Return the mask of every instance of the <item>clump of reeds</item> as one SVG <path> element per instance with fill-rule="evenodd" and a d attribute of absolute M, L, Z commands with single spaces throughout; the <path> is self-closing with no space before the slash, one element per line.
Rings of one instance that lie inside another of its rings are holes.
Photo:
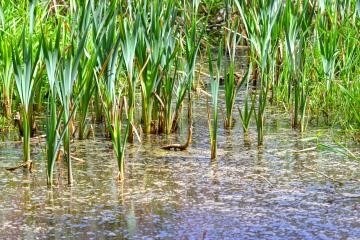
<path fill-rule="evenodd" d="M 5 1 L 0 7 L 0 88 L 2 112 L 8 119 L 19 109 L 18 123 L 23 140 L 24 166 L 31 168 L 30 141 L 35 114 L 45 106 L 47 110 L 46 138 L 48 167 L 47 172 L 49 185 L 52 184 L 54 165 L 59 149 L 63 146 L 68 167 L 68 182 L 72 183 L 72 174 L 70 146 L 76 124 L 79 139 L 87 138 L 89 119 L 105 120 L 105 127 L 111 137 L 118 165 L 119 177 L 124 179 L 126 140 L 132 143 L 141 128 L 146 135 L 160 133 L 171 134 L 177 132 L 184 102 L 188 97 L 189 133 L 186 145 L 168 145 L 184 149 L 190 144 L 192 135 L 192 99 L 198 55 L 204 46 L 208 46 L 215 34 L 207 31 L 214 10 L 225 6 L 225 24 L 220 23 L 220 39 L 225 39 L 218 53 L 216 67 L 212 67 L 212 55 L 208 55 L 210 65 L 211 105 L 208 109 L 212 158 L 216 157 L 218 122 L 218 100 L 223 97 L 225 101 L 224 119 L 226 128 L 234 128 L 234 108 L 239 91 L 244 94 L 238 107 L 243 130 L 246 135 L 254 116 L 258 137 L 258 145 L 263 145 L 265 123 L 269 106 L 280 107 L 289 112 L 292 126 L 303 132 L 308 124 L 326 123 L 330 126 L 341 126 L 358 136 L 360 126 L 359 67 L 360 59 L 358 30 L 359 6 L 355 1 L 330 2 L 321 1 L 315 5 L 308 1 L 272 1 L 258 0 L 251 2 L 247 1 L 203 2 L 198 1 L 178 3 L 173 0 L 138 1 L 122 4 L 118 1 L 72 1 L 62 6 L 32 1 Z M 245 74 L 239 77 L 236 61 L 237 49 L 239 42 L 248 43 L 247 60 Z M 220 72 L 225 80 L 224 95 L 219 95 Z M 224 44 L 229 57 L 229 64 L 222 61 Z M 25 6 L 14 14 L 11 8 L 18 3 Z"/>
<path fill-rule="evenodd" d="M 35 14 L 35 9 L 36 1 L 29 1 L 29 28 L 24 28 L 19 41 L 20 46 L 12 45 L 12 59 L 16 86 L 19 96 L 21 104 L 20 109 L 20 119 L 21 123 L 19 126 L 23 135 L 23 144 L 24 162 L 27 168 L 31 170 L 32 162 L 30 156 L 30 143 L 32 120 L 32 107 L 34 94 L 34 90 L 36 82 L 39 78 L 37 75 L 39 55 L 40 55 L 40 46 L 35 46 L 36 51 L 34 53 L 34 44 L 33 33 L 35 21 L 34 22 Z"/>

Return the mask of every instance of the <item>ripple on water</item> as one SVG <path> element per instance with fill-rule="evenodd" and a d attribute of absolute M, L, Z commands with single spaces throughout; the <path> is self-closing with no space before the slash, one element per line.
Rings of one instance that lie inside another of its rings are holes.
<path fill-rule="evenodd" d="M 52 190 L 46 189 L 45 159 L 43 146 L 38 146 L 32 153 L 37 171 L 30 175 L 20 170 L 11 173 L 2 169 L 16 164 L 21 157 L 21 144 L 11 143 L 0 143 L 0 222 L 0 239 L 21 238 L 27 239 L 42 238 L 119 239 L 123 238 L 136 239 L 322 239 L 360 239 L 360 220 L 359 215 L 360 205 L 360 164 L 339 154 L 317 150 L 315 142 L 302 140 L 296 131 L 281 127 L 267 129 L 264 148 L 257 148 L 254 128 L 250 128 L 250 143 L 244 140 L 238 124 L 230 135 L 220 130 L 218 159 L 213 161 L 209 160 L 208 132 L 205 121 L 201 119 L 194 123 L 194 138 L 191 148 L 183 152 L 172 152 L 162 151 L 159 147 L 177 138 L 167 139 L 163 136 L 153 136 L 149 139 L 145 139 L 140 146 L 130 146 L 127 152 L 126 180 L 120 184 L 116 179 L 117 167 L 111 151 L 111 144 L 104 139 L 79 141 L 72 144 L 74 156 L 85 161 L 74 161 L 74 176 L 76 183 L 72 188 L 66 185 L 66 172 L 65 163 L 57 163 L 55 175 L 56 186 Z M 184 140 L 186 136 L 182 135 L 176 139 Z"/>

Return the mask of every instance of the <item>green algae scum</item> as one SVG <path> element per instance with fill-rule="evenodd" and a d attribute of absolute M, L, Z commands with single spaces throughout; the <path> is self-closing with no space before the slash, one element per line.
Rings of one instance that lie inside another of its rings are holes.
<path fill-rule="evenodd" d="M 147 1 L 43 0 L 0 1 L 0 239 L 360 239 L 360 47 L 360 0 L 333 1 L 266 0 L 186 1 L 164 0 Z"/>

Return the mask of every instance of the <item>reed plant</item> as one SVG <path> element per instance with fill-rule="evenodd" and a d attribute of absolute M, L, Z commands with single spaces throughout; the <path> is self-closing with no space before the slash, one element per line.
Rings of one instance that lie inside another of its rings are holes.
<path fill-rule="evenodd" d="M 360 128 L 360 114 L 358 110 L 360 106 L 360 84 L 357 82 L 353 82 L 346 86 L 339 85 L 340 92 L 342 93 L 342 98 L 346 101 L 342 104 L 346 105 L 344 107 L 347 112 L 346 117 L 345 115 L 345 119 L 343 115 L 343 124 L 347 126 L 351 130 L 355 129 L 355 131 Z"/>
<path fill-rule="evenodd" d="M 23 63 L 21 62 L 18 50 L 13 50 L 13 63 L 15 78 L 16 85 L 19 96 L 21 101 L 20 118 L 21 123 L 19 127 L 23 135 L 23 142 L 24 162 L 28 163 L 27 166 L 29 169 L 31 164 L 30 155 L 30 148 L 31 126 L 32 102 L 34 95 L 34 91 L 33 91 L 35 79 L 34 78 L 34 74 L 37 69 L 37 62 L 39 58 L 39 52 L 38 50 L 34 57 L 32 46 L 32 43 L 25 43 L 25 35 L 23 35 L 23 42 L 22 46 L 23 50 Z"/>
<path fill-rule="evenodd" d="M 193 1 L 192 4 L 188 3 L 185 5 L 187 12 L 185 17 L 187 24 L 185 24 L 184 37 L 180 43 L 179 47 L 184 50 L 184 62 L 180 66 L 184 68 L 183 74 L 177 87 L 174 112 L 173 116 L 172 127 L 172 131 L 175 131 L 177 129 L 180 113 L 180 109 L 183 103 L 185 97 L 187 93 L 191 94 L 190 92 L 193 86 L 194 74 L 196 66 L 196 63 L 201 41 L 202 41 L 206 28 L 203 26 L 201 26 L 198 20 L 198 10 L 200 1 Z M 191 96 L 188 97 L 191 99 Z"/>
<path fill-rule="evenodd" d="M 238 109 L 244 134 L 247 134 L 249 129 L 250 124 L 252 115 L 254 110 L 255 102 L 255 96 L 250 88 L 249 84 L 250 80 L 250 74 L 252 71 L 252 64 L 250 63 L 247 71 L 242 81 L 244 81 L 246 87 L 244 92 L 245 94 L 243 101 L 243 107 L 241 108 L 239 107 Z"/>
<path fill-rule="evenodd" d="M 49 89 L 47 117 L 46 139 L 47 167 L 47 183 L 50 187 L 53 183 L 53 175 L 55 163 L 60 146 L 61 140 L 58 136 L 58 129 L 60 125 L 61 119 L 61 114 L 58 118 L 57 112 L 56 95 L 56 89 L 55 84 L 57 84 L 58 76 L 59 53 L 60 45 L 59 47 L 60 39 L 60 30 L 58 29 L 56 38 L 54 46 L 48 43 L 44 34 L 43 37 L 44 40 L 42 46 L 42 50 L 46 67 L 46 70 L 49 83 Z"/>
<path fill-rule="evenodd" d="M 252 70 L 252 63 L 250 62 L 247 69 L 245 70 L 245 74 L 242 76 L 235 72 L 236 52 L 238 40 L 237 39 L 237 33 L 234 31 L 229 31 L 225 41 L 226 45 L 226 49 L 229 56 L 229 64 L 225 63 L 224 87 L 225 103 L 226 113 L 224 126 L 228 129 L 232 128 L 234 122 L 233 115 L 233 110 L 236 98 L 239 91 L 243 84 L 246 84 L 246 94 L 248 95 L 249 90 L 248 85 L 250 78 L 250 74 Z M 246 119 L 251 113 L 250 108 L 248 108 L 248 99 L 246 96 L 245 103 L 244 116 L 240 116 L 244 118 L 245 123 L 248 120 Z"/>
<path fill-rule="evenodd" d="M 84 69 L 85 76 L 83 80 L 86 81 L 85 92 L 84 91 L 83 100 L 88 100 L 85 98 L 90 98 L 89 94 L 90 88 L 91 83 L 86 80 L 91 80 L 91 64 L 94 68 L 94 74 L 100 84 L 94 84 L 94 101 L 97 121 L 101 121 L 103 113 L 106 119 L 106 114 L 103 110 L 103 105 L 99 94 L 101 93 L 99 88 L 103 83 L 106 87 L 107 91 L 112 92 L 115 87 L 116 74 L 116 70 L 118 66 L 118 53 L 120 45 L 120 41 L 119 34 L 117 34 L 116 23 L 115 18 L 117 10 L 114 5 L 100 4 L 92 10 L 94 17 L 92 20 L 92 42 L 94 49 L 94 57 L 88 62 L 90 70 Z M 110 125 L 107 125 L 107 130 L 110 134 Z"/>
<path fill-rule="evenodd" d="M 257 100 L 257 107 L 254 116 L 255 116 L 258 135 L 258 145 L 263 145 L 264 132 L 265 111 L 267 103 L 267 98 L 271 83 L 272 67 L 269 67 L 275 62 L 271 62 L 270 57 L 273 55 L 277 39 L 273 37 L 275 26 L 279 17 L 281 5 L 281 1 L 275 1 L 269 2 L 262 0 L 256 1 L 253 7 L 247 10 L 245 3 L 236 0 L 235 3 L 240 13 L 241 18 L 248 36 L 250 44 L 250 48 L 256 58 L 253 60 L 259 68 L 260 81 Z"/>
<path fill-rule="evenodd" d="M 59 83 L 55 86 L 59 97 L 60 103 L 63 109 L 62 114 L 62 122 L 68 122 L 71 117 L 70 112 L 73 111 L 75 106 L 73 106 L 72 95 L 74 83 L 77 75 L 73 73 L 77 70 L 73 64 L 73 59 L 72 61 L 71 57 L 67 59 L 65 58 L 61 63 L 59 78 Z M 69 124 L 63 126 L 64 130 L 63 144 L 64 150 L 64 155 L 67 162 L 68 172 L 68 184 L 72 184 L 73 180 L 72 169 L 71 155 L 70 148 L 71 131 Z"/>
<path fill-rule="evenodd" d="M 65 53 L 60 64 L 59 77 L 58 84 L 56 84 L 56 87 L 59 98 L 60 103 L 63 109 L 62 114 L 63 127 L 65 132 L 63 139 L 64 154 L 67 162 L 68 172 L 68 182 L 69 186 L 73 182 L 72 165 L 70 147 L 70 142 L 72 135 L 73 131 L 72 126 L 72 117 L 72 113 L 76 110 L 78 102 L 73 100 L 73 92 L 75 83 L 78 78 L 79 70 L 79 65 L 84 52 L 84 48 L 86 41 L 88 33 L 88 26 L 80 32 L 81 36 L 75 37 L 71 43 L 72 48 L 69 52 Z M 81 15 L 80 22 L 87 18 L 86 13 L 82 13 Z M 82 27 L 79 24 L 78 27 Z"/>
<path fill-rule="evenodd" d="M 130 18 L 121 18 L 119 25 L 119 34 L 120 44 L 122 52 L 123 61 L 125 66 L 126 71 L 127 93 L 128 104 L 127 113 L 129 123 L 129 127 L 128 140 L 131 144 L 134 140 L 135 122 L 135 111 L 136 93 L 136 89 L 138 81 L 138 78 L 135 73 L 135 57 L 138 40 L 138 30 L 140 27 L 140 16 L 138 15 L 136 19 Z M 130 9 L 131 7 L 131 3 L 128 7 Z"/>
<path fill-rule="evenodd" d="M 225 64 L 224 87 L 225 85 L 225 106 L 226 110 L 225 123 L 224 121 L 225 128 L 230 129 L 232 128 L 234 120 L 233 117 L 233 109 L 237 93 L 239 90 L 243 82 L 236 78 L 235 73 L 235 64 L 236 50 L 237 44 L 236 33 L 231 31 L 227 31 L 225 43 L 226 43 L 226 49 L 229 56 L 229 64 Z"/>
<path fill-rule="evenodd" d="M 1 97 L 3 112 L 6 118 L 10 119 L 12 112 L 13 87 L 14 86 L 13 69 L 11 52 L 11 48 L 8 43 L 8 41 L 5 37 L 0 34 L 0 72 L 3 74 L 0 74 L 0 82 L 1 90 L 2 94 Z"/>
<path fill-rule="evenodd" d="M 342 26 L 339 32 L 339 52 L 338 59 L 339 73 L 340 77 L 346 81 L 350 81 L 353 77 L 354 73 L 356 73 L 358 64 L 360 60 L 360 56 L 358 46 L 360 42 L 358 36 L 358 32 L 355 26 L 349 21 L 344 21 Z"/>
<path fill-rule="evenodd" d="M 82 66 L 79 66 L 79 73 L 78 85 L 81 89 L 77 89 L 78 101 L 78 109 L 77 111 L 79 116 L 78 127 L 78 140 L 82 140 L 90 136 L 91 130 L 88 126 L 87 122 L 88 112 L 90 107 L 90 103 L 94 94 L 95 94 L 96 86 L 95 82 L 93 81 L 94 75 L 94 71 L 93 71 L 95 63 L 95 54 L 93 57 Z"/>
<path fill-rule="evenodd" d="M 221 70 L 223 54 L 222 50 L 223 51 L 222 45 L 221 43 L 218 52 L 216 64 L 216 74 L 215 76 L 213 65 L 212 58 L 210 50 L 208 50 L 209 70 L 210 75 L 211 93 L 211 113 L 210 115 L 210 110 L 208 106 L 208 117 L 210 137 L 210 139 L 211 159 L 215 159 L 217 155 L 217 144 L 218 122 L 218 100 L 219 86 Z"/>
<path fill-rule="evenodd" d="M 43 99 L 47 99 L 46 145 L 47 149 L 47 182 L 52 186 L 54 167 L 59 150 L 63 145 L 68 166 L 68 182 L 73 182 L 70 149 L 73 121 L 78 120 L 79 139 L 86 139 L 89 110 L 94 110 L 98 120 L 105 119 L 105 127 L 111 138 L 121 181 L 125 176 L 125 155 L 127 141 L 133 142 L 139 120 L 145 133 L 175 133 L 178 128 L 186 95 L 188 99 L 189 132 L 186 145 L 174 144 L 163 147 L 163 149 L 185 150 L 192 139 L 192 97 L 196 79 L 194 74 L 198 63 L 197 58 L 207 40 L 211 41 L 212 33 L 208 32 L 209 15 L 225 6 L 224 12 L 226 29 L 218 32 L 225 41 L 221 43 L 215 66 L 207 44 L 211 90 L 211 107 L 208 106 L 211 149 L 211 159 L 216 158 L 218 129 L 219 87 L 220 74 L 224 75 L 225 128 L 233 128 L 233 110 L 239 93 L 244 89 L 244 97 L 238 108 L 244 134 L 248 132 L 254 116 L 258 135 L 258 145 L 263 144 L 266 113 L 269 102 L 275 107 L 282 106 L 291 113 L 292 126 L 304 132 L 309 118 L 320 119 L 334 127 L 341 126 L 358 136 L 360 117 L 358 111 L 360 104 L 359 66 L 360 62 L 358 23 L 360 9 L 359 1 L 346 0 L 337 2 L 324 0 L 315 2 L 298 0 L 252 1 L 229 0 L 223 1 L 182 1 L 166 0 L 116 1 L 72 0 L 61 8 L 51 1 L 24 1 L 3 1 L 0 7 L 0 90 L 3 112 L 9 119 L 18 103 L 21 117 L 20 131 L 23 136 L 24 166 L 31 168 L 30 149 L 30 140 L 33 117 L 37 105 L 41 107 Z M 241 39 L 246 39 L 249 49 L 247 53 L 248 67 L 243 76 L 239 77 L 236 61 L 237 47 Z M 229 56 L 229 63 L 222 64 L 224 46 Z M 55 24 L 60 26 L 53 32 Z M 256 80 L 251 83 L 250 76 Z M 235 8 L 239 14 L 233 14 Z M 93 101 L 94 109 L 90 107 Z"/>
<path fill-rule="evenodd" d="M 56 160 L 59 153 L 60 145 L 62 140 L 59 136 L 58 131 L 59 130 L 61 115 L 59 118 L 57 114 L 56 98 L 56 94 L 54 93 L 54 89 L 52 89 L 49 94 L 48 101 L 47 119 L 46 138 L 46 146 L 47 168 L 47 185 L 52 187 L 53 183 L 53 174 Z M 55 87 L 51 86 L 50 89 Z"/>
<path fill-rule="evenodd" d="M 63 122 L 63 114 L 64 108 L 57 112 L 58 107 L 57 106 L 59 82 L 61 62 L 60 45 L 60 30 L 58 29 L 54 45 L 47 43 L 45 35 L 43 34 L 42 50 L 44 58 L 49 85 L 49 90 L 47 112 L 46 142 L 47 170 L 47 183 L 50 188 L 53 184 L 53 175 L 55 163 L 58 158 L 62 142 L 65 135 L 68 131 L 68 126 L 70 122 L 72 116 L 75 111 L 73 109 L 70 114 L 66 122 Z"/>
<path fill-rule="evenodd" d="M 337 15 L 336 11 L 331 11 L 331 5 L 326 5 L 324 10 L 328 14 L 319 15 L 317 21 L 316 28 L 317 36 L 319 51 L 320 51 L 323 70 L 323 78 L 326 83 L 326 90 L 329 91 L 331 90 L 332 81 L 334 81 L 337 61 L 338 56 L 339 52 L 338 49 L 338 45 L 339 33 L 336 21 L 337 21 Z"/>
<path fill-rule="evenodd" d="M 142 17 L 141 26 L 138 37 L 136 52 L 136 61 L 138 69 L 140 83 L 142 100 L 142 119 L 145 133 L 150 133 L 155 131 L 151 129 L 153 125 L 153 115 L 156 117 L 158 111 L 155 111 L 158 100 L 158 96 L 160 96 L 161 85 L 164 77 L 170 69 L 170 63 L 173 57 L 174 46 L 176 41 L 174 37 L 175 31 L 175 2 L 170 0 L 169 0 L 165 6 L 162 1 L 157 0 L 147 4 L 140 10 L 139 10 Z"/>
<path fill-rule="evenodd" d="M 36 1 L 33 0 L 29 2 L 29 27 L 27 32 L 25 26 L 24 28 L 19 42 L 21 46 L 12 46 L 12 60 L 16 86 L 20 99 L 21 105 L 20 109 L 21 123 L 20 127 L 23 134 L 23 157 L 24 163 L 29 170 L 31 170 L 32 164 L 30 157 L 30 144 L 31 130 L 32 108 L 34 93 L 34 86 L 37 80 L 35 76 L 38 69 L 38 62 L 40 54 L 40 46 L 35 46 L 36 51 L 33 50 L 34 42 L 33 35 Z"/>
<path fill-rule="evenodd" d="M 113 118 L 113 129 L 111 133 L 112 137 L 113 145 L 117 161 L 119 174 L 118 175 L 118 179 L 120 180 L 124 180 L 125 178 L 125 153 L 127 138 L 128 133 L 130 124 L 128 122 L 126 125 L 125 133 L 123 133 L 122 127 L 122 115 L 121 117 L 122 112 L 122 108 L 117 99 L 117 103 L 114 105 L 118 107 L 118 109 L 114 111 L 111 111 L 114 113 Z"/>
<path fill-rule="evenodd" d="M 115 81 L 113 87 L 109 88 L 104 81 L 100 82 L 98 78 L 96 78 L 99 90 L 100 98 L 104 107 L 105 113 L 105 118 L 108 126 L 110 126 L 109 129 L 116 158 L 118 166 L 118 179 L 122 181 L 125 177 L 125 153 L 128 133 L 130 128 L 130 123 L 127 119 L 126 129 L 124 134 L 122 120 L 123 111 L 128 112 L 125 97 L 123 97 L 123 92 L 125 88 L 125 83 L 121 81 Z M 111 55 L 112 61 L 117 59 L 118 51 L 114 51 Z M 112 70 L 117 71 L 116 65 L 113 65 L 115 69 Z"/>
<path fill-rule="evenodd" d="M 185 84 L 182 84 L 185 79 L 182 74 L 179 73 L 181 63 L 180 62 L 181 60 L 175 55 L 180 54 L 180 50 L 177 44 L 173 50 L 172 54 L 167 55 L 168 57 L 166 61 L 168 66 L 166 68 L 168 69 L 163 76 L 161 89 L 160 96 L 160 102 L 161 108 L 163 112 L 163 116 L 160 116 L 160 125 L 163 128 L 159 130 L 167 134 L 172 133 L 174 120 L 173 121 L 174 113 L 174 101 L 173 101 L 176 97 L 177 89 L 185 86 Z"/>
<path fill-rule="evenodd" d="M 129 114 L 134 117 L 135 91 L 136 85 L 132 74 L 134 70 L 134 64 L 135 48 L 131 48 L 137 46 L 132 43 L 133 38 L 127 34 L 131 27 L 129 22 L 122 21 L 129 21 L 122 18 L 119 20 L 121 25 L 119 32 L 117 34 L 116 21 L 116 15 L 118 11 L 115 5 L 106 6 L 102 5 L 95 11 L 97 18 L 93 23 L 93 42 L 96 49 L 97 68 L 95 76 L 96 82 L 96 87 L 104 110 L 107 129 L 110 134 L 118 166 L 118 176 L 119 180 L 123 180 L 125 176 L 125 149 L 129 131 L 132 131 L 133 122 L 128 121 L 125 132 L 122 130 L 123 126 L 122 116 L 124 110 L 129 120 Z M 125 65 L 125 71 L 131 70 L 127 73 L 131 80 L 131 82 L 121 78 L 119 73 L 122 65 Z M 130 111 L 125 97 L 123 97 L 125 90 L 128 90 L 128 98 L 132 103 L 132 110 Z M 126 83 L 130 84 L 131 92 L 129 93 L 129 87 Z M 123 51 L 120 58 L 120 48 Z M 106 11 L 107 7 L 111 8 Z M 130 46 L 130 49 L 126 47 Z"/>
<path fill-rule="evenodd" d="M 126 99 L 123 95 L 123 91 L 125 86 L 123 82 L 118 82 L 117 87 L 112 88 L 108 88 L 104 82 L 99 82 L 97 78 L 97 83 L 100 90 L 100 98 L 104 107 L 106 116 L 105 117 L 107 124 L 110 128 L 109 129 L 116 158 L 118 166 L 118 180 L 124 180 L 125 176 L 125 153 L 127 140 L 127 136 L 130 128 L 130 124 L 128 120 L 125 132 L 123 131 L 122 116 L 125 107 L 125 112 L 127 112 Z M 115 57 L 114 53 L 112 57 Z"/>
<path fill-rule="evenodd" d="M 283 16 L 283 23 L 285 35 L 286 49 L 286 62 L 285 66 L 288 67 L 288 75 L 286 74 L 288 89 L 288 95 L 292 104 L 292 126 L 295 128 L 299 126 L 302 133 L 305 129 L 305 112 L 308 99 L 308 89 L 307 91 L 308 84 L 306 75 L 307 71 L 305 62 L 306 54 L 305 50 L 310 31 L 310 26 L 313 14 L 313 9 L 309 9 L 307 3 L 299 3 L 294 4 L 290 1 L 287 1 Z M 301 12 L 297 9 L 302 9 L 302 12 Z"/>
<path fill-rule="evenodd" d="M 5 19 L 4 12 L 2 6 L 0 6 L 0 26 L 2 29 L 5 23 Z"/>
<path fill-rule="evenodd" d="M 250 124 L 253 111 L 254 111 L 255 98 L 252 98 L 250 94 L 249 96 L 249 93 L 246 93 L 244 100 L 244 105 L 242 109 L 239 107 L 238 109 L 241 121 L 242 128 L 245 135 L 248 134 Z M 250 104 L 249 106 L 249 102 L 250 100 Z"/>

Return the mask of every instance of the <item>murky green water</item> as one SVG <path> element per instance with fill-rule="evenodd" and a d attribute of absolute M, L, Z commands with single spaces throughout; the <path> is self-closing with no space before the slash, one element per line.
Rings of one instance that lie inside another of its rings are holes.
<path fill-rule="evenodd" d="M 0 239 L 205 239 L 360 239 L 360 163 L 339 154 L 315 149 L 316 141 L 301 141 L 305 137 L 320 135 L 314 130 L 310 131 L 303 137 L 280 122 L 268 120 L 264 147 L 259 149 L 256 144 L 256 131 L 251 129 L 248 141 L 245 141 L 238 125 L 230 135 L 220 128 L 218 160 L 210 161 L 207 120 L 199 116 L 205 116 L 205 111 L 195 102 L 194 138 L 191 148 L 183 152 L 167 152 L 158 147 L 173 141 L 186 138 L 184 134 L 169 140 L 162 136 L 145 137 L 142 143 L 128 148 L 126 171 L 126 181 L 120 184 L 116 179 L 116 163 L 113 157 L 110 142 L 102 138 L 77 142 L 72 145 L 74 156 L 84 161 L 74 160 L 74 176 L 76 183 L 72 188 L 67 186 L 65 163 L 59 163 L 56 167 L 56 186 L 50 191 L 46 186 L 45 159 L 44 145 L 40 143 L 34 144 L 32 156 L 37 169 L 32 175 L 22 171 L 8 172 L 3 168 L 17 164 L 21 158 L 21 142 L 0 142 Z M 326 140 L 326 134 L 319 139 Z"/>

